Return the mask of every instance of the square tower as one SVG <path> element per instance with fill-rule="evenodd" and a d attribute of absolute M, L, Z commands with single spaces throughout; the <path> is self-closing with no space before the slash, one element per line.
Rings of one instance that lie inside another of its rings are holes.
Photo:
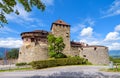
<path fill-rule="evenodd" d="M 65 49 L 64 47 L 63 53 L 67 55 L 70 55 L 70 25 L 66 23 L 62 20 L 57 20 L 57 21 L 52 23 L 51 30 L 52 34 L 56 37 L 62 37 L 65 44 Z"/>

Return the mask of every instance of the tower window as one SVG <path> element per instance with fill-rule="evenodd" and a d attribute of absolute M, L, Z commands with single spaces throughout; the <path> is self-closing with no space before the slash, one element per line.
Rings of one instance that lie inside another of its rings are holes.
<path fill-rule="evenodd" d="M 66 33 L 66 37 L 69 37 L 69 33 Z"/>
<path fill-rule="evenodd" d="M 18 53 L 21 54 L 21 52 Z"/>
<path fill-rule="evenodd" d="M 94 51 L 95 50 L 98 48 L 94 47 Z"/>
<path fill-rule="evenodd" d="M 83 57 L 86 57 L 86 55 L 83 55 Z"/>

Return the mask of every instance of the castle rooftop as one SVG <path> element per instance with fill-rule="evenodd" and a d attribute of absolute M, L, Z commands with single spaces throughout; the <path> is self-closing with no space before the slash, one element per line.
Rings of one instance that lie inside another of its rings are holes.
<path fill-rule="evenodd" d="M 82 44 L 79 42 L 77 42 L 71 41 L 71 46 L 74 47 L 82 47 Z"/>
<path fill-rule="evenodd" d="M 51 28 L 52 30 L 53 24 L 54 24 L 67 26 L 71 26 L 65 22 L 64 21 L 59 19 L 59 20 L 56 21 L 52 23 Z"/>
<path fill-rule="evenodd" d="M 62 20 L 56 20 L 58 21 L 52 23 L 57 24 L 66 25 L 70 25 L 68 24 Z"/>
<path fill-rule="evenodd" d="M 48 31 L 42 30 L 33 30 L 35 31 L 23 32 L 22 31 L 21 35 L 27 33 L 50 33 Z"/>

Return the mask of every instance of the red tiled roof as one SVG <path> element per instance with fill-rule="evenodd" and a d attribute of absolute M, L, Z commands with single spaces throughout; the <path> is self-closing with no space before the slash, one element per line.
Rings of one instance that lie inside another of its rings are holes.
<path fill-rule="evenodd" d="M 54 22 L 53 22 L 51 26 L 51 30 L 53 26 L 53 24 L 58 24 L 67 26 L 71 26 L 62 20 L 58 20 Z"/>
<path fill-rule="evenodd" d="M 71 41 L 71 46 L 73 47 L 74 46 L 78 47 L 82 47 L 82 44 L 79 42 L 75 42 Z"/>
<path fill-rule="evenodd" d="M 56 24 L 68 25 L 70 25 L 66 23 L 62 20 L 57 20 L 56 22 L 52 22 Z"/>
<path fill-rule="evenodd" d="M 22 31 L 21 35 L 25 33 L 50 33 L 48 31 L 42 30 L 33 30 L 35 31 L 23 32 Z"/>

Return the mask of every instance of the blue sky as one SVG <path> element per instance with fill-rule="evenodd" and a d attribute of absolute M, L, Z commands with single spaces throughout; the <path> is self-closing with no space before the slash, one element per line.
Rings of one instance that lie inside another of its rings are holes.
<path fill-rule="evenodd" d="M 23 10 L 23 6 L 22 8 L 21 5 L 17 5 L 15 8 L 19 9 L 20 13 L 20 15 L 18 16 L 14 14 L 6 15 L 6 16 L 8 20 L 9 24 L 5 25 L 5 27 L 0 29 L 0 47 L 5 47 L 12 48 L 19 47 L 22 45 L 22 41 L 20 35 L 21 31 L 22 32 L 37 30 L 45 30 L 50 31 L 51 24 L 57 20 L 60 19 L 71 25 L 71 40 L 88 43 L 90 45 L 103 45 L 109 47 L 110 50 L 120 50 L 120 0 L 42 0 L 46 5 L 46 10 L 43 12 L 42 12 L 34 7 L 32 12 L 28 13 Z"/>

